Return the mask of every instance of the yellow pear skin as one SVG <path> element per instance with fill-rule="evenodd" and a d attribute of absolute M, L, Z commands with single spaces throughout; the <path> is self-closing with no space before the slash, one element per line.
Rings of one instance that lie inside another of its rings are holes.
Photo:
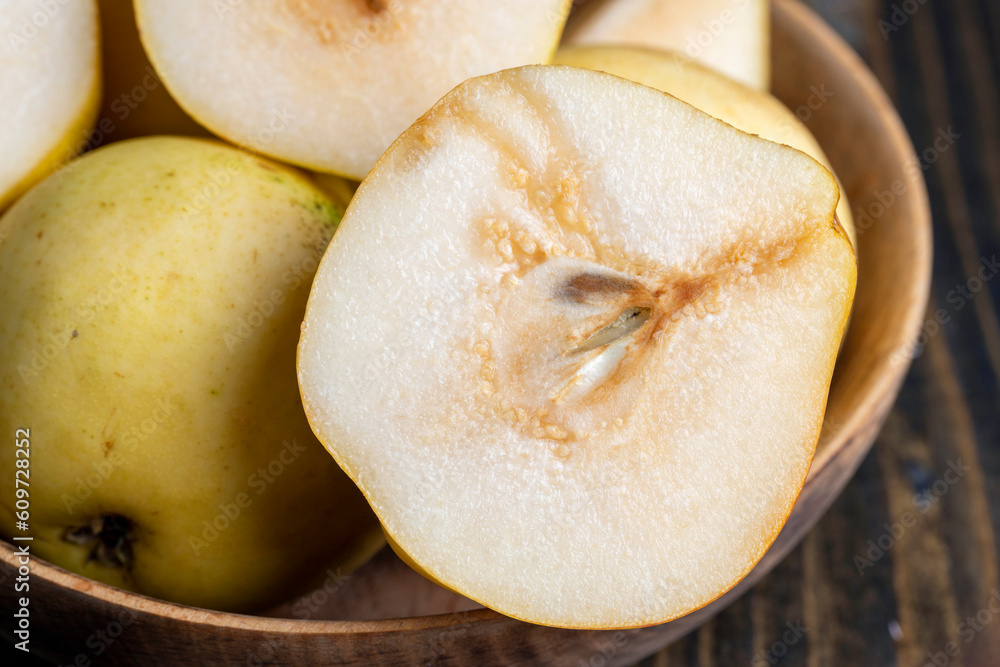
<path fill-rule="evenodd" d="M 29 429 L 32 551 L 40 557 L 85 576 L 157 598 L 218 610 L 253 611 L 296 595 L 328 569 L 350 570 L 384 544 L 377 522 L 360 493 L 313 436 L 305 417 L 296 383 L 295 350 L 313 272 L 340 219 L 340 209 L 300 173 L 214 141 L 160 137 L 125 141 L 96 150 L 34 188 L 0 220 L 0 349 L 0 429 Z M 17 536 L 12 494 L 5 494 L 0 507 L 0 534 Z M 16 457 L 12 438 L 0 451 L 0 474 L 13 481 Z"/>

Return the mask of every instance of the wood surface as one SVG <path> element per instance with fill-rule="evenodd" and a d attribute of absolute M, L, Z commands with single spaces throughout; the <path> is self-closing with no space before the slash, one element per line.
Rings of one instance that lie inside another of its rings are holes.
<path fill-rule="evenodd" d="M 837 369 L 821 446 L 804 492 L 787 526 L 758 568 L 737 589 L 703 610 L 667 625 L 622 633 L 554 630 L 512 621 L 435 587 L 400 565 L 388 551 L 350 578 L 333 580 L 326 595 L 297 601 L 266 618 L 228 615 L 176 606 L 124 593 L 37 562 L 32 583 L 34 645 L 62 663 L 96 659 L 97 645 L 105 648 L 100 661 L 127 664 L 329 664 L 359 663 L 469 665 L 504 664 L 630 665 L 671 644 L 643 664 L 666 665 L 795 664 L 923 664 L 924 647 L 942 651 L 962 615 L 982 608 L 997 577 L 992 502 L 987 486 L 989 464 L 1000 464 L 978 446 L 985 436 L 996 436 L 996 381 L 1000 349 L 990 295 L 997 286 L 980 291 L 921 352 L 874 455 L 864 457 L 892 404 L 909 363 L 908 348 L 923 320 L 930 277 L 930 222 L 920 172 L 904 168 L 913 148 L 889 101 L 860 60 L 795 0 L 777 0 L 774 13 L 775 93 L 794 109 L 807 105 L 809 124 L 829 154 L 856 209 L 868 209 L 895 185 L 899 193 L 860 235 L 859 287 L 853 323 Z M 915 41 L 939 37 L 935 14 L 969 10 L 972 27 L 985 31 L 975 0 L 956 0 L 945 9 L 928 1 L 885 45 L 865 51 L 890 92 L 902 89 L 917 108 L 903 114 L 919 146 L 932 145 L 935 131 L 952 120 L 946 89 L 947 73 L 940 52 L 924 53 Z M 963 143 L 942 153 L 927 175 L 935 198 L 935 242 L 946 244 L 948 278 L 935 277 L 936 309 L 957 281 L 976 272 L 984 238 L 995 242 L 995 225 L 987 231 L 971 226 L 973 205 L 992 213 L 1000 201 L 1000 192 L 972 201 L 965 178 L 1000 173 L 1000 164 L 970 167 L 961 163 L 966 150 L 981 156 L 982 146 Z M 894 518 L 912 509 L 913 484 L 932 486 L 958 457 L 973 467 L 861 577 L 854 561 Z M 832 10 L 868 11 L 859 21 L 834 14 L 838 26 L 857 38 L 882 9 L 848 1 L 829 3 Z M 994 654 L 994 636 L 983 630 L 949 664 L 993 664 L 973 661 Z M 973 120 L 995 108 L 996 78 L 981 95 L 971 96 L 961 112 Z M 918 66 L 941 87 L 908 89 L 891 75 Z M 11 576 L 12 549 L 3 543 L 0 579 Z M 811 94 L 824 86 L 834 94 L 815 109 L 808 109 Z M 985 36 L 979 44 L 953 43 L 957 53 L 990 50 Z M 994 132 L 980 131 L 980 144 L 996 136 L 996 114 L 981 121 Z M 0 608 L 13 608 L 11 587 L 0 585 Z M 120 630 L 112 643 L 93 639 L 97 633 Z M 834 507 L 814 530 L 808 530 L 832 502 Z M 979 404 L 968 401 L 970 387 L 981 391 Z M 841 491 L 863 460 L 859 476 Z M 900 640 L 889 637 L 890 620 Z"/>

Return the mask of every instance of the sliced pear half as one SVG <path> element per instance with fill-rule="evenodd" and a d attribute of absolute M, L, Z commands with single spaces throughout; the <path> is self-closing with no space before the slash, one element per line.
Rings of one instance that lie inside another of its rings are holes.
<path fill-rule="evenodd" d="M 575 13 L 567 26 L 564 43 L 571 45 L 619 44 L 679 51 L 751 87 L 767 90 L 770 79 L 770 21 L 768 0 L 591 0 Z"/>
<path fill-rule="evenodd" d="M 803 153 L 745 134 L 660 91 L 599 72 L 560 66 L 534 66 L 502 72 L 462 83 L 394 143 L 360 186 L 321 265 L 311 293 L 299 347 L 299 383 L 315 433 L 367 496 L 393 543 L 426 575 L 499 612 L 531 622 L 570 628 L 626 628 L 660 623 L 699 608 L 728 590 L 752 568 L 778 534 L 800 491 L 819 435 L 837 349 L 853 296 L 857 270 L 851 245 L 834 217 L 838 188 L 827 170 Z"/>
<path fill-rule="evenodd" d="M 603 71 L 662 90 L 745 132 L 798 149 L 814 158 L 833 171 L 829 160 L 819 143 L 798 117 L 779 100 L 768 92 L 753 89 L 678 53 L 634 47 L 594 46 L 562 48 L 555 56 L 554 63 Z M 841 196 L 837 209 L 837 217 L 856 249 L 856 231 L 850 204 L 841 186 Z"/>
<path fill-rule="evenodd" d="M 199 122 L 230 141 L 298 165 L 360 180 L 394 139 L 449 90 L 467 78 L 518 65 L 548 62 L 556 46 L 568 13 L 569 0 L 467 0 L 459 3 L 436 0 L 260 0 L 253 2 L 206 2 L 202 0 L 136 0 L 136 13 L 144 45 L 154 65 L 175 98 Z"/>
<path fill-rule="evenodd" d="M 71 2 L 46 2 L 39 0 L 3 0 L 0 4 L 0 115 L 4 126 L 0 134 L 0 212 L 20 195 L 78 152 L 87 143 L 100 103 L 100 62 L 97 7 L 94 0 L 75 0 Z"/>

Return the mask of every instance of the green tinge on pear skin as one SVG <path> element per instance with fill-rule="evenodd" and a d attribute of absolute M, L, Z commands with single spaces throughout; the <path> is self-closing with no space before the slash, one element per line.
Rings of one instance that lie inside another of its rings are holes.
<path fill-rule="evenodd" d="M 158 137 L 123 141 L 91 152 L 38 185 L 0 219 L 0 431 L 30 428 L 30 530 L 35 554 L 58 565 L 109 584 L 166 600 L 220 610 L 251 611 L 273 605 L 302 592 L 328 569 L 351 569 L 381 545 L 379 524 L 360 492 L 313 435 L 303 412 L 295 371 L 296 345 L 312 278 L 343 211 L 301 173 L 211 140 Z M 13 492 L 0 497 L 0 534 L 16 535 Z M 13 438 L 0 448 L 0 476 L 12 481 L 16 465 Z"/>

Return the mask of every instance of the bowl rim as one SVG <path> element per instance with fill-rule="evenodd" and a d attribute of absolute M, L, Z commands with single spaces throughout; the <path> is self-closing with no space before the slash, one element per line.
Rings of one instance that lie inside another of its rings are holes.
<path fill-rule="evenodd" d="M 797 22 L 811 30 L 811 37 L 827 51 L 838 55 L 864 94 L 877 110 L 884 123 L 887 136 L 897 155 L 916 160 L 915 147 L 894 105 L 872 71 L 856 52 L 824 21 L 800 0 L 771 0 L 773 11 L 787 13 Z M 922 324 L 931 289 L 933 244 L 931 207 L 925 181 L 921 174 L 904 168 L 902 176 L 907 192 L 914 200 L 914 214 L 911 218 L 915 259 L 911 293 L 923 297 L 914 300 L 899 328 L 905 342 L 916 339 Z M 912 359 L 908 358 L 905 363 L 893 364 L 889 358 L 883 358 L 873 373 L 875 380 L 866 385 L 866 392 L 858 406 L 843 425 L 838 435 L 829 445 L 816 451 L 806 482 L 818 475 L 832 463 L 843 448 L 836 445 L 847 439 L 847 434 L 857 433 L 884 396 L 890 395 L 894 403 L 897 389 L 907 374 Z M 862 238 L 863 230 L 858 230 L 858 238 Z"/>
<path fill-rule="evenodd" d="M 523 623 L 486 608 L 442 614 L 364 621 L 288 619 L 209 610 L 170 602 L 117 588 L 71 572 L 32 555 L 31 575 L 121 609 L 198 625 L 256 632 L 307 635 L 361 635 L 402 631 L 411 632 L 477 623 Z M 872 72 L 853 49 L 811 9 L 798 0 L 772 0 L 772 14 L 782 14 L 805 30 L 821 49 L 833 54 L 848 69 L 864 96 L 876 109 L 896 155 L 907 159 L 916 157 L 914 146 L 894 106 Z M 879 425 L 892 404 L 911 362 L 893 364 L 887 357 L 872 372 L 874 379 L 865 385 L 865 391 L 858 405 L 833 438 L 817 451 L 801 493 L 838 459 L 849 454 L 860 459 L 857 447 L 867 451 L 878 430 L 870 433 L 872 416 L 877 416 Z M 910 219 L 915 264 L 910 293 L 921 298 L 914 299 L 901 321 L 900 339 L 907 342 L 915 340 L 920 330 L 931 288 L 932 258 L 931 208 L 922 174 L 903 169 L 909 198 L 913 198 L 914 212 Z M 17 568 L 15 546 L 6 539 L 0 539 L 0 556 L 7 565 Z"/>

